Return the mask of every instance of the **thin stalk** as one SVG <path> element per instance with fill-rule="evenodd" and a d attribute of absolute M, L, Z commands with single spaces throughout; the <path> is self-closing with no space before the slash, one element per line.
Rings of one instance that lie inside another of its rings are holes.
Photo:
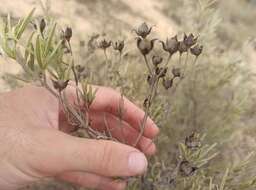
<path fill-rule="evenodd" d="M 148 103 L 146 108 L 144 117 L 140 126 L 140 132 L 133 146 L 135 146 L 133 147 L 137 146 L 138 143 L 143 135 L 145 129 L 147 118 L 148 120 L 150 105 L 151 107 L 152 98 L 153 100 L 156 91 L 156 87 L 154 86 L 158 83 L 155 81 L 151 86 L 150 93 L 148 97 Z"/>
<path fill-rule="evenodd" d="M 124 101 L 123 94 L 122 92 L 121 97 L 119 104 L 119 126 L 121 130 L 122 138 L 122 143 L 126 144 L 126 141 L 123 129 L 123 119 L 124 105 Z"/>
<path fill-rule="evenodd" d="M 172 57 L 172 54 L 169 54 L 169 55 L 166 62 L 165 66 L 167 66 L 169 63 Z"/>
<path fill-rule="evenodd" d="M 181 78 L 184 78 L 187 68 L 187 64 L 188 60 L 189 52 L 187 52 L 186 57 L 185 64 L 184 62 L 184 67 L 183 74 Z"/>
<path fill-rule="evenodd" d="M 41 84 L 53 95 L 62 102 L 63 105 L 67 115 L 66 115 L 69 119 L 69 113 L 73 114 L 71 115 L 81 124 L 78 126 L 83 126 L 83 128 L 87 130 L 88 135 L 89 135 L 94 138 L 98 138 L 96 137 L 99 136 L 99 133 L 91 128 L 90 129 L 89 122 L 84 122 L 84 118 L 82 118 L 82 115 L 78 114 L 76 110 L 71 106 L 69 104 L 65 95 L 65 93 L 61 93 L 61 92 L 58 94 L 49 86 L 47 82 L 45 72 L 43 75 L 43 80 L 41 80 Z"/>
<path fill-rule="evenodd" d="M 176 85 L 175 85 L 173 90 L 172 93 L 175 93 L 178 86 L 182 81 L 184 79 L 184 75 L 183 78 L 182 76 Z M 198 59 L 198 57 L 196 57 L 193 62 L 192 65 L 192 66 L 196 66 L 195 65 Z"/>
<path fill-rule="evenodd" d="M 130 62 L 129 61 L 125 63 L 123 64 L 125 64 L 124 73 L 126 76 Z"/>
<path fill-rule="evenodd" d="M 97 131 L 93 130 L 88 124 L 88 122 L 85 122 L 83 117 L 82 119 L 82 115 L 79 115 L 75 109 L 71 106 L 70 105 L 67 100 L 65 92 L 61 95 L 63 95 L 63 100 L 65 104 L 66 105 L 69 112 L 73 115 L 75 119 L 77 119 L 80 124 L 80 126 L 81 126 L 85 129 L 86 129 L 88 133 L 91 137 L 96 138 L 100 135 Z"/>
<path fill-rule="evenodd" d="M 53 95 L 57 98 L 59 98 L 58 94 L 48 85 L 46 78 L 46 74 L 44 72 L 43 75 L 43 80 L 40 80 L 42 86 L 43 86 Z"/>
<path fill-rule="evenodd" d="M 170 53 L 169 55 L 166 62 L 164 67 L 166 67 L 169 63 L 172 57 L 172 56 Z M 146 147 L 146 150 L 154 143 L 155 139 L 153 139 L 150 144 Z M 156 83 L 155 92 L 156 94 L 157 92 L 157 91 L 159 79 L 158 79 Z M 161 75 L 163 71 L 159 74 L 160 75 Z"/>
<path fill-rule="evenodd" d="M 106 118 L 106 114 L 104 112 L 104 121 L 107 131 L 109 137 L 112 138 L 113 138 L 111 132 L 111 131 L 107 122 Z"/>
<path fill-rule="evenodd" d="M 154 74 L 153 73 L 150 67 L 146 56 L 144 55 L 143 55 L 145 62 L 149 71 L 150 75 Z"/>
<path fill-rule="evenodd" d="M 106 49 L 104 49 L 105 62 L 104 75 L 105 77 L 107 75 L 108 67 L 108 57 L 106 51 Z"/>
<path fill-rule="evenodd" d="M 74 75 L 76 87 L 76 97 L 78 106 L 79 114 L 80 115 L 82 115 L 83 114 L 81 108 L 80 109 L 81 103 L 79 93 L 79 81 L 76 71 L 75 72 L 74 60 L 72 47 L 70 41 L 68 41 L 68 42 L 70 53 L 72 60 L 71 67 L 73 75 Z"/>
<path fill-rule="evenodd" d="M 122 52 L 120 52 L 119 55 L 119 64 L 123 63 L 122 62 Z"/>
<path fill-rule="evenodd" d="M 179 57 L 179 66 L 181 63 L 182 54 L 180 52 Z"/>

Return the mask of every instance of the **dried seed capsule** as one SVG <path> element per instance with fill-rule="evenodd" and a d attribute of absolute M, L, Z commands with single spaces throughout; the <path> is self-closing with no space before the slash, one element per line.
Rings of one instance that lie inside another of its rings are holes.
<path fill-rule="evenodd" d="M 180 54 L 182 54 L 188 51 L 188 48 L 184 42 L 185 41 L 181 41 L 180 43 L 179 41 L 178 51 L 179 49 Z"/>
<path fill-rule="evenodd" d="M 196 44 L 197 42 L 198 37 L 194 37 L 194 36 L 191 32 L 191 35 L 190 33 L 188 37 L 185 33 L 184 36 L 184 41 L 183 39 L 185 46 L 186 44 L 187 48 L 189 48 Z"/>
<path fill-rule="evenodd" d="M 141 39 L 139 36 L 137 39 L 137 46 L 141 53 L 145 56 L 151 52 L 151 51 L 154 47 L 154 43 L 156 40 L 157 39 L 150 40 L 150 41 L 146 39 Z"/>
<path fill-rule="evenodd" d="M 173 76 L 176 77 L 180 77 L 181 76 L 181 72 L 180 68 L 173 68 L 172 71 Z"/>
<path fill-rule="evenodd" d="M 98 44 L 98 48 L 105 50 L 110 47 L 112 42 L 110 41 L 106 41 L 108 40 L 105 39 L 101 40 Z"/>
<path fill-rule="evenodd" d="M 82 73 L 85 69 L 85 67 L 80 65 L 76 65 L 75 68 L 78 73 Z"/>
<path fill-rule="evenodd" d="M 120 52 L 121 54 L 124 48 L 124 41 L 121 41 L 119 40 L 117 41 L 113 43 L 112 42 L 113 49 Z"/>
<path fill-rule="evenodd" d="M 138 36 L 142 37 L 144 39 L 151 33 L 152 27 L 150 27 L 146 24 L 148 23 L 143 22 L 145 23 L 143 23 L 135 30 L 134 28 L 134 30 Z"/>
<path fill-rule="evenodd" d="M 155 80 L 156 80 L 154 76 L 148 75 L 147 80 L 147 81 L 150 86 L 154 84 Z"/>
<path fill-rule="evenodd" d="M 64 33 L 64 38 L 69 42 L 72 37 L 72 28 L 68 27 L 67 27 Z"/>
<path fill-rule="evenodd" d="M 52 80 L 54 88 L 59 91 L 61 91 L 65 89 L 67 87 L 69 80 L 64 81 L 62 80 L 56 80 L 58 81 Z"/>
<path fill-rule="evenodd" d="M 165 77 L 167 72 L 167 68 L 162 68 L 156 67 L 155 70 L 156 76 L 157 74 L 159 78 Z"/>
<path fill-rule="evenodd" d="M 178 51 L 179 43 L 177 37 L 177 35 L 169 39 L 167 37 L 166 43 L 165 43 L 162 41 L 160 41 L 162 44 L 164 50 L 168 52 L 169 52 L 170 55 L 172 55 Z"/>
<path fill-rule="evenodd" d="M 191 163 L 185 160 L 184 160 L 180 163 L 180 167 L 179 170 L 182 176 L 187 177 L 192 176 L 198 168 L 193 166 L 192 165 Z"/>
<path fill-rule="evenodd" d="M 201 147 L 201 142 L 199 138 L 199 135 L 195 133 L 192 133 L 191 135 L 185 138 L 185 144 L 187 148 L 192 149 L 196 149 Z"/>
<path fill-rule="evenodd" d="M 162 83 L 165 89 L 167 90 L 172 87 L 173 83 L 173 79 L 167 79 L 167 81 L 164 77 L 163 80 L 163 82 Z"/>
<path fill-rule="evenodd" d="M 146 98 L 143 103 L 144 108 L 146 108 L 150 106 L 150 103 L 148 98 Z"/>
<path fill-rule="evenodd" d="M 41 19 L 40 24 L 40 32 L 43 33 L 45 29 L 46 25 L 45 19 Z"/>
<path fill-rule="evenodd" d="M 191 53 L 197 57 L 202 53 L 203 47 L 202 45 L 196 45 L 196 46 L 190 49 Z"/>
<path fill-rule="evenodd" d="M 162 63 L 163 59 L 162 57 L 156 55 L 155 57 L 155 54 L 152 58 L 152 63 L 156 66 L 157 66 Z"/>

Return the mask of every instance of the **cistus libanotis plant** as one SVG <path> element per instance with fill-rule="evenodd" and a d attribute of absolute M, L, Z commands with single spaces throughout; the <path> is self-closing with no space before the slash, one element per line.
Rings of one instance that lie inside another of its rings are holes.
<path fill-rule="evenodd" d="M 125 139 L 116 139 L 112 137 L 111 132 L 106 121 L 105 131 L 99 131 L 91 127 L 89 117 L 90 106 L 94 100 L 97 89 L 93 89 L 89 84 L 88 72 L 85 66 L 76 63 L 71 43 L 73 32 L 69 26 L 63 30 L 52 18 L 33 19 L 33 15 L 35 8 L 28 15 L 17 23 L 13 24 L 9 15 L 6 19 L 2 19 L 0 25 L 0 43 L 5 57 L 13 59 L 22 67 L 27 78 L 22 80 L 28 82 L 32 82 L 45 88 L 59 100 L 64 108 L 65 114 L 69 122 L 74 128 L 73 134 L 84 138 L 103 139 L 117 141 L 125 143 Z M 144 59 L 147 76 L 145 79 L 148 85 L 147 95 L 142 103 L 146 114 L 140 124 L 140 133 L 132 145 L 136 147 L 142 136 L 145 126 L 145 122 L 153 110 L 154 113 L 154 103 L 159 94 L 163 90 L 177 89 L 177 85 L 182 85 L 182 80 L 187 76 L 187 67 L 194 67 L 203 50 L 203 46 L 197 43 L 198 38 L 191 34 L 184 34 L 182 39 L 178 39 L 177 35 L 166 39 L 166 42 L 156 38 L 151 38 L 152 27 L 143 22 L 139 27 L 133 30 L 136 34 L 135 41 L 138 51 L 138 56 Z M 161 160 L 157 157 L 148 158 L 151 160 L 148 172 L 144 175 L 139 177 L 126 179 L 129 183 L 129 189 L 143 189 L 141 190 L 168 189 L 178 187 L 181 189 L 187 188 L 198 189 L 203 184 L 207 183 L 208 189 L 223 189 L 229 173 L 232 169 L 227 169 L 220 185 L 213 183 L 212 178 L 202 180 L 205 170 L 209 161 L 215 157 L 218 153 L 214 150 L 216 143 L 211 145 L 204 143 L 204 135 L 191 131 L 191 135 L 184 137 L 184 141 L 178 145 L 178 150 L 174 166 L 172 161 L 165 160 Z M 92 47 L 103 51 L 105 59 L 103 70 L 104 76 L 107 80 L 111 80 L 112 72 L 116 72 L 113 76 L 121 80 L 123 78 L 115 68 L 112 58 L 108 54 L 110 50 L 119 53 L 119 61 L 121 64 L 126 44 L 125 41 L 120 39 L 116 41 L 109 40 L 102 36 L 96 35 L 87 43 Z M 71 105 L 67 100 L 65 89 L 69 87 L 75 88 L 77 105 Z M 120 107 L 119 111 L 120 119 L 120 127 L 122 124 L 122 101 L 123 93 L 120 96 Z M 179 56 L 178 66 L 172 65 L 172 58 L 177 55 Z M 159 51 L 154 51 L 157 44 L 161 47 Z M 194 56 L 193 60 L 188 59 L 189 55 Z M 182 61 L 183 54 L 186 61 Z"/>

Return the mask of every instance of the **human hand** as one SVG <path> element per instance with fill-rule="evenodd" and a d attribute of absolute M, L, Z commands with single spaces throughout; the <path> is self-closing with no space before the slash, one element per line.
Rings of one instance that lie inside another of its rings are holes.
<path fill-rule="evenodd" d="M 84 139 L 68 135 L 62 131 L 68 132 L 72 129 L 64 116 L 62 109 L 57 99 L 46 90 L 39 87 L 28 86 L 5 94 L 0 94 L 0 189 L 7 190 L 15 189 L 36 181 L 46 177 L 54 177 L 86 187 L 100 189 L 106 189 L 117 190 L 125 188 L 125 182 L 113 180 L 111 177 L 118 176 L 132 176 L 142 174 L 147 169 L 147 161 L 144 154 L 154 154 L 156 149 L 152 141 L 159 131 L 151 119 L 147 120 L 144 133 L 136 149 L 130 146 L 115 142 L 103 140 Z M 120 95 L 115 91 L 105 87 L 99 87 L 94 101 L 91 107 L 90 118 L 92 121 L 92 127 L 99 130 L 103 130 L 106 121 L 111 128 L 115 128 L 118 130 L 113 130 L 113 136 L 118 139 L 124 139 L 130 145 L 134 142 L 139 133 L 139 125 L 145 113 L 125 98 L 124 101 L 123 130 L 117 127 L 120 123 L 117 114 L 120 99 Z M 70 86 L 67 91 L 69 101 L 74 101 L 74 89 Z"/>

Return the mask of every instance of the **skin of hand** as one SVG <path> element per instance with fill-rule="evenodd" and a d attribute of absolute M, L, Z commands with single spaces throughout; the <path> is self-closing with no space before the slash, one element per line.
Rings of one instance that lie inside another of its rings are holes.
<path fill-rule="evenodd" d="M 148 117 L 143 135 L 136 148 L 131 146 L 135 141 L 139 134 L 139 125 L 143 118 L 145 113 L 126 98 L 125 97 L 123 106 L 124 112 L 122 119 L 122 127 L 120 127 L 120 120 L 118 117 L 118 111 L 120 100 L 120 94 L 112 89 L 105 87 L 97 87 L 96 97 L 90 109 L 90 117 L 92 128 L 99 130 L 105 130 L 107 124 L 112 132 L 113 137 L 121 141 L 125 140 L 126 144 L 116 142 L 107 140 L 101 140 L 87 139 L 75 137 L 68 134 L 72 129 L 65 117 L 62 106 L 56 98 L 44 88 L 30 85 L 7 93 L 0 94 L 0 189 L 5 190 L 14 190 L 47 177 L 52 177 L 70 182 L 84 187 L 105 190 L 118 190 L 124 189 L 126 185 L 125 181 L 112 179 L 117 176 L 121 177 L 134 176 L 142 174 L 146 171 L 147 165 L 147 161 L 145 155 L 151 155 L 155 153 L 156 149 L 152 139 L 156 137 L 159 131 L 153 121 Z M 69 85 L 66 91 L 69 103 L 75 103 L 75 88 Z"/>

